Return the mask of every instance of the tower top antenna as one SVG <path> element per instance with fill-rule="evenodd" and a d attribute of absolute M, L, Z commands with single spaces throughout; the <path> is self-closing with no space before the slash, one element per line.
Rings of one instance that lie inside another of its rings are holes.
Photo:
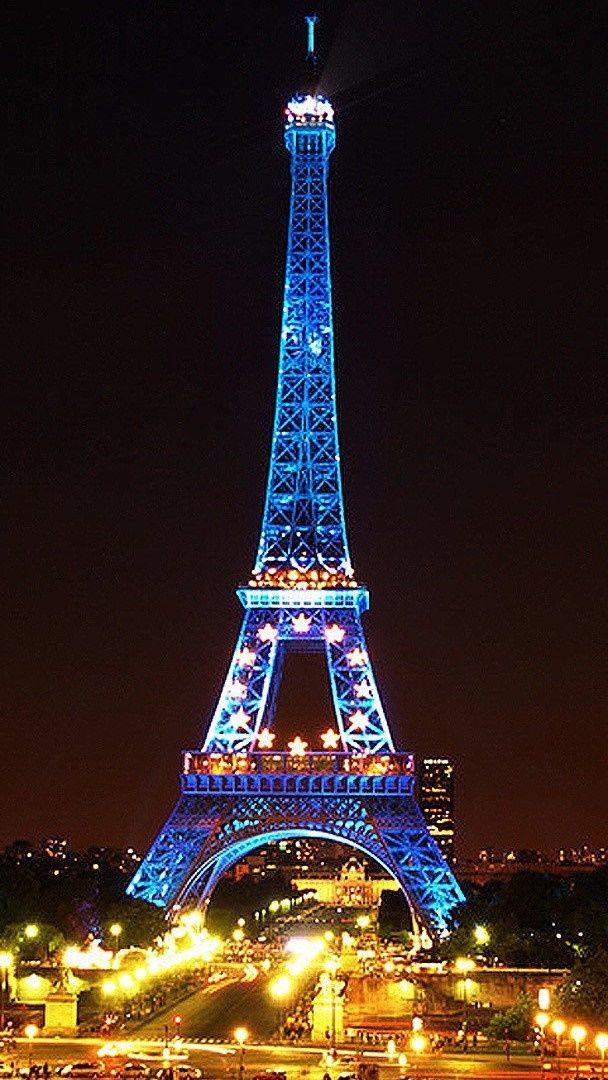
<path fill-rule="evenodd" d="M 305 16 L 305 20 L 307 27 L 307 46 L 306 69 L 306 89 L 308 93 L 315 94 L 316 90 L 317 74 L 317 61 L 314 49 L 315 45 L 315 26 L 319 17 L 315 14 Z"/>
<path fill-rule="evenodd" d="M 318 16 L 314 14 L 305 16 L 305 20 L 307 25 L 307 59 L 314 58 L 314 47 L 315 25 L 318 20 Z"/>

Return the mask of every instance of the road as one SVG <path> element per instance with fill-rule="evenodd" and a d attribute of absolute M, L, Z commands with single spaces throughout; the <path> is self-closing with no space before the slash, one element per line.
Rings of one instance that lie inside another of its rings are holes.
<path fill-rule="evenodd" d="M 246 1026 L 253 1042 L 268 1042 L 279 1024 L 279 1010 L 269 991 L 270 978 L 259 976 L 254 982 L 246 982 L 241 979 L 230 979 L 218 986 L 205 987 L 186 998 L 176 1006 L 157 1014 L 150 1020 L 132 1029 L 131 1035 L 135 1038 L 162 1038 L 166 1027 L 172 1037 L 176 1030 L 174 1015 L 181 1016 L 180 1033 L 185 1040 L 199 1038 L 232 1040 L 235 1027 Z"/>
<path fill-rule="evenodd" d="M 380 1065 L 380 1080 L 402 1080 L 406 1077 L 416 1080 L 529 1080 L 558 1076 L 554 1063 L 551 1072 L 542 1072 L 537 1057 L 517 1057 L 507 1064 L 502 1056 L 463 1054 L 432 1056 L 423 1055 L 417 1062 L 403 1069 L 389 1063 L 384 1054 L 365 1054 Z M 260 1045 L 246 1047 L 244 1061 L 244 1080 L 250 1080 L 263 1069 L 277 1069 L 286 1072 L 288 1080 L 321 1080 L 326 1070 L 320 1050 L 311 1048 Z M 102 1043 L 99 1039 L 54 1039 L 37 1038 L 31 1046 L 32 1060 L 37 1063 L 48 1062 L 51 1068 L 70 1061 L 98 1060 L 97 1053 Z M 190 1062 L 201 1068 L 207 1080 L 237 1080 L 239 1073 L 239 1058 L 233 1045 L 202 1046 L 186 1043 Z M 15 1060 L 22 1065 L 27 1064 L 30 1051 L 28 1040 L 20 1039 L 16 1053 L 2 1055 L 7 1060 Z M 344 1058 L 329 1070 L 332 1080 L 336 1080 L 341 1072 L 349 1071 L 353 1065 Z M 575 1071 L 573 1058 L 563 1064 L 561 1076 L 573 1080 Z M 589 1074 L 589 1064 L 593 1064 L 599 1076 L 599 1061 L 581 1059 L 581 1079 Z"/>

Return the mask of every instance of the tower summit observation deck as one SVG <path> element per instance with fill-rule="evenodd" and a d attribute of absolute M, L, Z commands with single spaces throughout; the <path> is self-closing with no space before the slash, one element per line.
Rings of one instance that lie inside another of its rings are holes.
<path fill-rule="evenodd" d="M 306 92 L 291 98 L 285 110 L 284 140 L 291 157 L 291 192 L 276 402 L 269 471 L 259 546 L 251 578 L 237 593 L 245 611 L 231 664 L 201 747 L 183 753 L 180 799 L 130 884 L 129 893 L 174 910 L 193 902 L 204 905 L 220 875 L 255 847 L 290 836 L 318 836 L 351 844 L 379 862 L 403 887 L 415 918 L 432 932 L 446 932 L 452 909 L 464 899 L 451 871 L 429 833 L 415 799 L 413 755 L 395 750 L 369 657 L 361 620 L 369 602 L 368 591 L 355 581 L 347 540 L 338 449 L 327 191 L 329 158 L 336 141 L 333 106 L 314 89 L 314 17 L 307 17 L 309 83 Z M 326 716 L 318 733 L 293 736 L 282 749 L 275 745 L 276 733 L 272 729 L 285 652 L 323 652 L 327 664 L 333 704 L 333 723 Z"/>

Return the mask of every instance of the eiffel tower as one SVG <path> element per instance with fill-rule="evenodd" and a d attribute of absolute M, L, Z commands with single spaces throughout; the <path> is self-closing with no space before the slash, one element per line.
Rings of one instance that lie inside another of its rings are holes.
<path fill-rule="evenodd" d="M 128 886 L 129 893 L 175 912 L 189 904 L 204 907 L 220 875 L 256 847 L 288 837 L 325 838 L 353 846 L 376 861 L 402 886 L 415 922 L 436 936 L 448 931 L 452 911 L 464 898 L 449 866 L 429 833 L 415 797 L 414 755 L 395 750 L 368 653 L 361 617 L 369 605 L 369 591 L 355 580 L 346 534 L 338 449 L 327 196 L 328 165 L 336 139 L 333 106 L 311 86 L 290 100 L 285 110 L 284 138 L 291 158 L 291 195 L 275 418 L 267 490 L 258 553 L 250 580 L 236 592 L 244 610 L 241 629 L 221 694 L 201 748 L 183 752 L 180 798 Z M 326 658 L 335 719 L 321 735 L 295 738 L 279 750 L 272 727 L 284 656 L 287 650 L 321 652 Z M 308 17 L 308 66 L 314 71 L 314 17 Z"/>

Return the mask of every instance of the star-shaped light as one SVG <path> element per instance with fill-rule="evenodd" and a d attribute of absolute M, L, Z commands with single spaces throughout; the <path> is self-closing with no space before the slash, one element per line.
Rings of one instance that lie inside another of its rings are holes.
<path fill-rule="evenodd" d="M 258 749 L 271 749 L 275 738 L 275 734 L 270 732 L 270 730 L 266 727 L 261 730 L 257 738 L 257 743 Z"/>
<path fill-rule="evenodd" d="M 242 706 L 231 716 L 231 725 L 236 729 L 246 729 L 249 725 L 249 715 L 244 710 Z"/>
<path fill-rule="evenodd" d="M 332 644 L 336 644 L 341 643 L 345 636 L 346 630 L 335 623 L 325 628 L 325 637 L 328 642 Z"/>
<path fill-rule="evenodd" d="M 260 641 L 264 643 L 269 643 L 274 641 L 278 634 L 277 628 L 268 623 L 267 623 L 258 630 L 257 635 Z"/>
<path fill-rule="evenodd" d="M 254 651 L 245 646 L 239 653 L 237 656 L 237 661 L 240 667 L 252 667 L 255 661 L 256 655 Z"/>
<path fill-rule="evenodd" d="M 340 735 L 337 733 L 330 727 L 327 731 L 321 734 L 321 740 L 323 744 L 323 748 L 327 750 L 337 749 L 340 744 Z"/>
<path fill-rule="evenodd" d="M 353 688 L 355 696 L 360 699 L 365 698 L 367 699 L 371 697 L 371 688 L 369 684 L 365 681 L 360 683 L 356 683 Z"/>
<path fill-rule="evenodd" d="M 361 710 L 357 710 L 352 714 L 350 715 L 349 720 L 352 732 L 357 730 L 363 731 L 367 725 L 367 718 Z"/>
<path fill-rule="evenodd" d="M 292 621 L 292 625 L 294 632 L 300 634 L 307 633 L 310 628 L 311 622 L 311 617 L 307 617 L 302 611 Z"/>
<path fill-rule="evenodd" d="M 347 654 L 347 661 L 350 667 L 363 667 L 367 662 L 367 654 L 357 647 Z"/>
<path fill-rule="evenodd" d="M 302 756 L 305 754 L 308 747 L 308 742 L 302 740 L 299 735 L 287 743 L 289 754 L 292 756 Z"/>
<path fill-rule="evenodd" d="M 241 700 L 245 698 L 247 691 L 247 687 L 237 679 L 232 682 L 229 692 L 229 696 L 234 699 Z"/>

